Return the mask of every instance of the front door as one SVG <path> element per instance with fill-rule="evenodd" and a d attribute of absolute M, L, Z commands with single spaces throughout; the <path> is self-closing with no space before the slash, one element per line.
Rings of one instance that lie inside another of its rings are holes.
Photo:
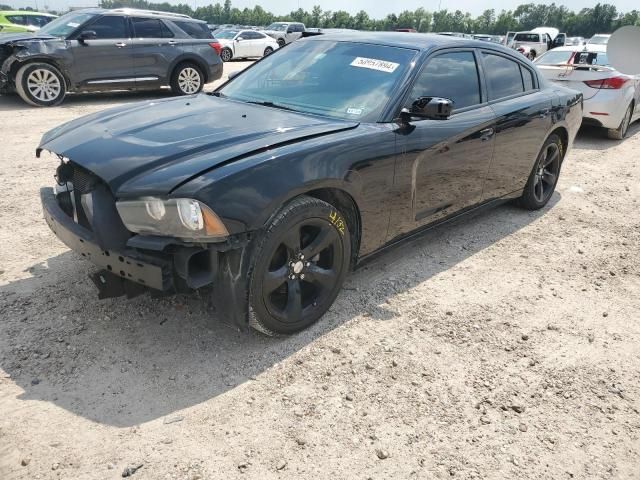
<path fill-rule="evenodd" d="M 129 87 L 135 84 L 131 40 L 127 22 L 125 16 L 111 15 L 104 15 L 87 25 L 82 31 L 95 31 L 95 38 L 80 41 L 76 39 L 69 40 L 74 56 L 74 64 L 71 70 L 72 83 L 88 87 L 100 88 L 105 85 L 112 89 L 115 85 Z"/>
<path fill-rule="evenodd" d="M 413 120 L 408 127 L 397 129 L 397 140 L 400 152 L 396 182 L 399 194 L 410 192 L 403 207 L 392 215 L 391 238 L 444 218 L 481 202 L 484 177 L 493 156 L 495 112 L 486 103 L 481 92 L 476 56 L 472 50 L 453 50 L 440 53 L 429 60 L 419 75 L 408 99 L 409 104 L 419 97 L 442 97 L 452 99 L 455 107 L 449 120 Z"/>

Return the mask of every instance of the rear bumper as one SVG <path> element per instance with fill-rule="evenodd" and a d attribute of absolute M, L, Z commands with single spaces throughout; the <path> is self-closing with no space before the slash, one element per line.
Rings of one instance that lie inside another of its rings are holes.
<path fill-rule="evenodd" d="M 631 100 L 626 98 L 619 94 L 619 91 L 612 90 L 610 91 L 600 90 L 597 94 L 589 99 L 584 101 L 584 109 L 583 116 L 587 124 L 598 124 L 603 127 L 610 129 L 617 129 L 621 124 L 627 109 Z"/>

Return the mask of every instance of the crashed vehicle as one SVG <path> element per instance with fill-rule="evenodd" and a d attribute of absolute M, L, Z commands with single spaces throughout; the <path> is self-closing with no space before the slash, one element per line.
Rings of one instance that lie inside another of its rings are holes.
<path fill-rule="evenodd" d="M 220 78 L 222 74 L 222 63 L 219 57 L 221 46 L 212 36 L 205 22 L 192 19 L 186 15 L 131 9 L 85 9 L 71 12 L 50 22 L 36 33 L 9 34 L 0 36 L 0 91 L 6 92 L 15 90 L 24 101 L 33 106 L 53 106 L 62 102 L 67 92 L 133 89 L 153 89 L 168 85 L 176 95 L 198 94 L 206 83 Z"/>
<path fill-rule="evenodd" d="M 563 160 L 574 139 L 582 117 L 581 94 L 543 80 L 528 59 L 498 44 L 443 36 L 386 32 L 347 32 L 307 37 L 258 61 L 212 93 L 121 106 L 74 120 L 44 134 L 36 153 L 47 151 L 59 158 L 54 187 L 40 190 L 45 219 L 60 240 L 102 269 L 92 276 L 101 297 L 138 294 L 146 289 L 170 293 L 211 287 L 220 318 L 270 334 L 291 334 L 316 322 L 331 307 L 350 269 L 375 254 L 425 230 L 482 208 L 515 199 L 524 209 L 541 209 L 553 194 Z"/>

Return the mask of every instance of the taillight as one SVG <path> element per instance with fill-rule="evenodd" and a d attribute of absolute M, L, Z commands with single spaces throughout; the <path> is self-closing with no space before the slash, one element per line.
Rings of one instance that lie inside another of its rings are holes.
<path fill-rule="evenodd" d="M 584 81 L 586 85 L 592 88 L 601 89 L 620 89 L 629 79 L 622 77 L 612 77 L 610 78 L 596 80 Z"/>
<path fill-rule="evenodd" d="M 222 48 L 221 44 L 218 42 L 212 42 L 208 44 L 215 50 L 218 55 L 220 55 Z"/>

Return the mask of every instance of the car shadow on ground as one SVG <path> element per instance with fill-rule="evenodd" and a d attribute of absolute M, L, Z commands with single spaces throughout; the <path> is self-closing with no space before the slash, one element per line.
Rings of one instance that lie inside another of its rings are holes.
<path fill-rule="evenodd" d="M 260 374 L 334 329 L 361 315 L 368 317 L 365 321 L 384 321 L 396 316 L 386 300 L 427 281 L 541 218 L 560 200 L 556 192 L 550 203 L 542 211 L 528 212 L 507 204 L 429 231 L 412 241 L 393 248 L 350 275 L 335 304 L 320 322 L 303 332 L 286 338 L 269 338 L 253 332 L 246 333 L 230 327 L 214 314 L 207 297 L 200 293 L 159 298 L 144 295 L 129 300 L 124 298 L 99 300 L 86 274 L 96 269 L 73 252 L 65 252 L 29 269 L 33 277 L 12 282 L 0 287 L 0 366 L 23 391 L 17 398 L 47 402 L 98 423 L 121 427 L 131 426 L 163 417 L 177 411 L 209 400 L 249 381 L 260 381 Z"/>
<path fill-rule="evenodd" d="M 578 132 L 574 145 L 574 150 L 596 150 L 603 151 L 618 146 L 622 142 L 627 141 L 631 136 L 640 135 L 640 120 L 634 123 L 630 126 L 625 140 L 615 140 L 608 138 L 607 132 L 605 129 L 592 126 L 583 125 Z"/>

